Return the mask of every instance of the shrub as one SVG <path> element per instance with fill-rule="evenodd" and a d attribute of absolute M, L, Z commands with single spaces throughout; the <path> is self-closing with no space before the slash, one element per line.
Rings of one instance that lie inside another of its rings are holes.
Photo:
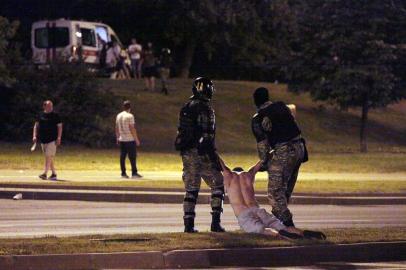
<path fill-rule="evenodd" d="M 12 88 L 2 91 L 2 110 L 5 114 L 2 131 L 0 131 L 0 135 L 3 140 L 14 141 L 26 140 L 31 137 L 33 124 L 41 109 L 42 101 L 49 99 L 54 102 L 54 110 L 59 113 L 64 124 L 64 130 L 63 139 L 71 142 L 84 144 L 90 146 L 106 146 L 114 144 L 114 118 L 118 105 L 118 98 L 107 89 L 103 88 L 98 82 L 93 73 L 89 72 L 85 66 L 77 63 L 67 64 L 54 64 L 42 71 L 32 66 L 26 66 L 20 69 L 16 75 L 17 81 Z"/>

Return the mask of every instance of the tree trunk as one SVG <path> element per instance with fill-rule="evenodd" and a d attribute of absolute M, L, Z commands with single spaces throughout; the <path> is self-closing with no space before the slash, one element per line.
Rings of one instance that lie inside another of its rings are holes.
<path fill-rule="evenodd" d="M 360 152 L 365 153 L 367 152 L 367 140 L 366 142 L 367 134 L 367 128 L 368 112 L 369 108 L 368 103 L 368 97 L 365 97 L 362 108 L 361 124 L 360 133 Z"/>
<path fill-rule="evenodd" d="M 190 67 L 191 67 L 196 46 L 196 43 L 192 41 L 191 41 L 186 44 L 186 45 L 182 60 L 180 64 L 180 68 L 178 77 L 181 78 L 188 78 L 189 76 Z"/>

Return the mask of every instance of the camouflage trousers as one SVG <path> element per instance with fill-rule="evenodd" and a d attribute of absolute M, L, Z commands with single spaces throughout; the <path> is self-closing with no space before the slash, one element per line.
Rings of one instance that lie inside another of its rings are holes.
<path fill-rule="evenodd" d="M 183 180 L 186 191 L 183 204 L 184 218 L 195 217 L 195 208 L 201 184 L 201 180 L 202 178 L 211 190 L 211 199 L 210 203 L 213 212 L 217 212 L 221 213 L 223 209 L 222 208 L 224 196 L 224 188 L 223 177 L 220 171 L 216 169 L 216 165 L 211 161 L 207 155 L 198 155 L 198 150 L 194 148 L 182 152 L 183 172 Z"/>
<path fill-rule="evenodd" d="M 268 163 L 268 196 L 272 209 L 272 213 L 280 220 L 286 224 L 293 223 L 292 214 L 288 208 L 288 204 L 297 180 L 299 169 L 304 157 L 304 146 L 302 142 L 294 142 L 276 146 Z"/>

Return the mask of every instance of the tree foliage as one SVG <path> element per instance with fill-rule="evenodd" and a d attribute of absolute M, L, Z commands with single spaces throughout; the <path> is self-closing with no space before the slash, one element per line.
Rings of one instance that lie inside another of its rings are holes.
<path fill-rule="evenodd" d="M 11 46 L 10 41 L 15 35 L 19 25 L 18 21 L 9 22 L 7 18 L 0 16 L 0 86 L 9 86 L 15 80 L 12 76 L 10 71 L 10 67 L 16 59 L 17 55 L 16 54 L 16 50 Z"/>
<path fill-rule="evenodd" d="M 114 144 L 114 116 L 120 108 L 118 104 L 119 100 L 116 96 L 106 89 L 102 88 L 85 66 L 78 64 L 56 64 L 44 70 L 38 70 L 28 65 L 20 69 L 16 77 L 16 81 L 13 86 L 2 94 L 2 105 L 6 107 L 1 124 L 0 136 L 2 140 L 17 141 L 31 138 L 33 124 L 42 108 L 43 101 L 48 99 L 54 102 L 54 109 L 61 115 L 65 131 L 63 136 L 65 140 L 91 146 L 106 146 Z"/>
<path fill-rule="evenodd" d="M 351 107 L 362 107 L 361 131 L 360 135 L 361 151 L 366 151 L 366 134 L 365 129 L 369 109 L 386 106 L 406 97 L 404 60 L 405 50 L 406 13 L 403 4 L 388 0 L 374 0 L 366 1 L 350 0 L 312 1 L 308 0 L 296 5 L 295 10 L 298 21 L 297 24 L 296 41 L 291 44 L 289 76 L 289 88 L 294 91 L 309 91 L 316 100 L 328 100 L 344 108 Z"/>

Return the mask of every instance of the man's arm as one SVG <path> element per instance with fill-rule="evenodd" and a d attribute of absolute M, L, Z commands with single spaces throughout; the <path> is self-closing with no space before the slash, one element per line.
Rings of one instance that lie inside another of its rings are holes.
<path fill-rule="evenodd" d="M 57 138 L 57 145 L 61 145 L 61 140 L 63 129 L 63 125 L 64 124 L 61 123 L 57 124 L 58 137 Z"/>
<path fill-rule="evenodd" d="M 129 124 L 129 128 L 132 135 L 134 139 L 137 146 L 140 146 L 140 141 L 138 137 L 137 130 L 136 132 L 135 124 Z"/>
<path fill-rule="evenodd" d="M 200 155 L 211 154 L 215 153 L 214 138 L 214 132 L 215 134 L 214 128 L 215 122 L 214 117 L 214 112 L 211 108 L 204 105 L 200 105 L 196 108 L 197 110 L 197 126 L 201 133 L 201 137 L 199 138 L 199 142 L 197 147 Z"/>
<path fill-rule="evenodd" d="M 32 140 L 35 144 L 37 142 L 38 130 L 39 124 L 40 123 L 36 121 L 34 124 L 33 131 L 33 136 Z"/>
<path fill-rule="evenodd" d="M 119 140 L 120 134 L 117 122 L 115 126 L 116 141 L 117 145 L 119 144 Z"/>
<path fill-rule="evenodd" d="M 263 160 L 259 160 L 256 164 L 249 169 L 248 172 L 251 176 L 253 179 L 254 181 L 254 177 L 259 170 L 261 169 L 263 162 Z"/>
<path fill-rule="evenodd" d="M 263 161 L 267 159 L 267 156 L 270 150 L 270 146 L 268 142 L 267 136 L 263 126 L 263 121 L 257 113 L 253 118 L 252 121 L 252 129 L 253 135 L 254 135 L 257 142 L 257 149 L 259 158 Z M 265 121 L 269 124 L 271 122 L 269 121 Z M 271 127 L 266 127 L 269 128 Z"/>
<path fill-rule="evenodd" d="M 232 173 L 228 166 L 226 165 L 219 155 L 218 156 L 218 157 L 220 164 L 222 168 L 223 173 Z"/>

